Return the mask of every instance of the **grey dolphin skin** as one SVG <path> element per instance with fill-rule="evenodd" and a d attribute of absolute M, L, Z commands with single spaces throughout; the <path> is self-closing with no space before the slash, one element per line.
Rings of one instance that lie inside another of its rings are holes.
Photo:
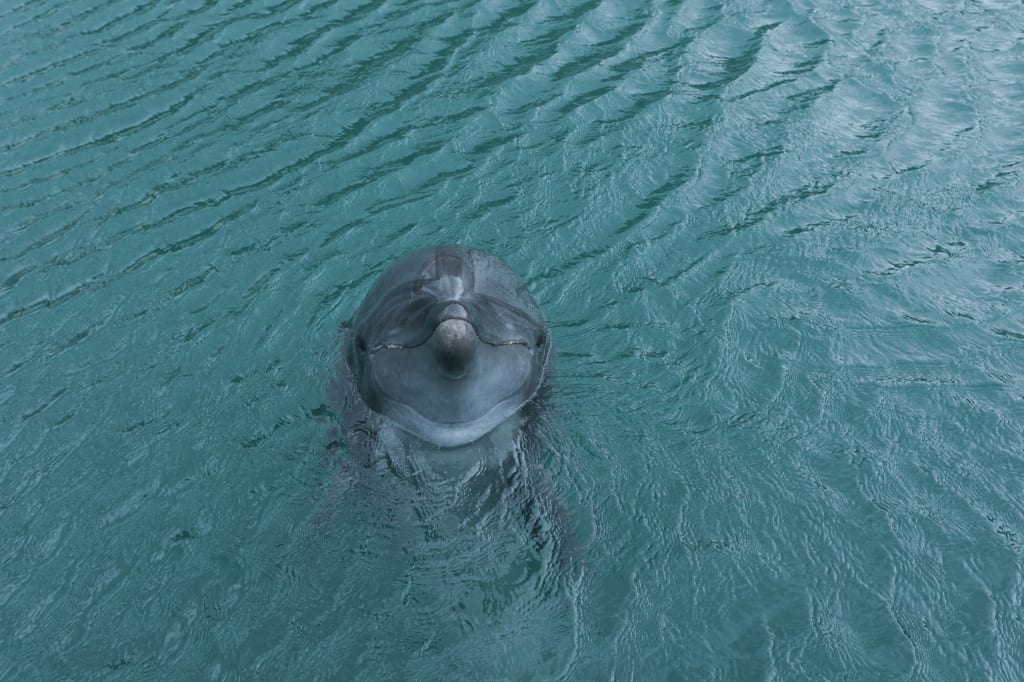
<path fill-rule="evenodd" d="M 537 394 L 545 379 L 551 352 L 548 326 L 545 317 L 519 277 L 499 258 L 485 251 L 459 246 L 436 246 L 415 251 L 394 262 L 377 281 L 354 316 L 345 349 L 345 360 L 359 396 L 371 410 L 422 440 L 444 448 L 454 448 L 476 441 L 515 415 Z"/>

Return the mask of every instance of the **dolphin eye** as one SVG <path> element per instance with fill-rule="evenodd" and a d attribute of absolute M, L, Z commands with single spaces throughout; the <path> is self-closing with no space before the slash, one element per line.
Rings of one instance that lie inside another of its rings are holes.
<path fill-rule="evenodd" d="M 541 334 L 543 335 L 538 336 L 536 343 L 536 347 L 539 348 L 543 348 L 546 341 L 545 335 Z"/>
<path fill-rule="evenodd" d="M 357 350 L 361 353 L 367 353 L 367 344 L 365 338 L 359 335 L 356 340 Z"/>

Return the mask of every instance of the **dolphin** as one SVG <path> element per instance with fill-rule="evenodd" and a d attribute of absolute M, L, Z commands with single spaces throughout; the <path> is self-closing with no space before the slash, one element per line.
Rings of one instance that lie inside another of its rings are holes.
<path fill-rule="evenodd" d="M 446 480 L 462 490 L 452 499 L 468 497 L 515 500 L 539 549 L 555 539 L 554 550 L 563 565 L 577 549 L 570 517 L 540 466 L 530 461 L 539 439 L 528 430 L 537 428 L 547 396 L 554 355 L 548 321 L 521 279 L 497 255 L 465 246 L 447 245 L 419 249 L 392 262 L 371 288 L 344 331 L 336 378 L 342 403 L 344 435 L 355 461 L 364 467 L 383 468 L 408 481 Z"/>

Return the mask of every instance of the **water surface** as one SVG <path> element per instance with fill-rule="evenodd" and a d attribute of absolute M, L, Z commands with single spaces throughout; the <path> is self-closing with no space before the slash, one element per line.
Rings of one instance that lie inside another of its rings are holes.
<path fill-rule="evenodd" d="M 1020 112 L 1024 103 L 1024 11 L 1018 3 L 671 1 L 195 2 L 15 0 L 0 7 L 0 597 L 0 679 L 637 679 L 1018 679 L 1024 676 L 1024 243 Z M 339 330 L 387 264 L 410 249 L 450 241 L 492 250 L 523 276 L 550 320 L 559 355 L 553 417 L 539 457 L 590 549 L 577 572 L 564 579 L 523 530 L 494 513 L 468 524 L 434 495 L 397 494 L 381 476 L 379 498 L 357 492 L 332 455 L 328 392 Z"/>

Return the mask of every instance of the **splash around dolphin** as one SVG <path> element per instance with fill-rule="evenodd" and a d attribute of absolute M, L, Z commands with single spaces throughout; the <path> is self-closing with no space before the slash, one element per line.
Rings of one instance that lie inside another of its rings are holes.
<path fill-rule="evenodd" d="M 456 448 L 480 439 L 514 417 L 537 395 L 549 372 L 551 345 L 547 320 L 522 281 L 500 258 L 481 250 L 459 246 L 436 246 L 415 251 L 394 262 L 373 286 L 353 318 L 344 345 L 345 363 L 356 393 L 369 409 L 425 442 L 444 448 Z"/>

